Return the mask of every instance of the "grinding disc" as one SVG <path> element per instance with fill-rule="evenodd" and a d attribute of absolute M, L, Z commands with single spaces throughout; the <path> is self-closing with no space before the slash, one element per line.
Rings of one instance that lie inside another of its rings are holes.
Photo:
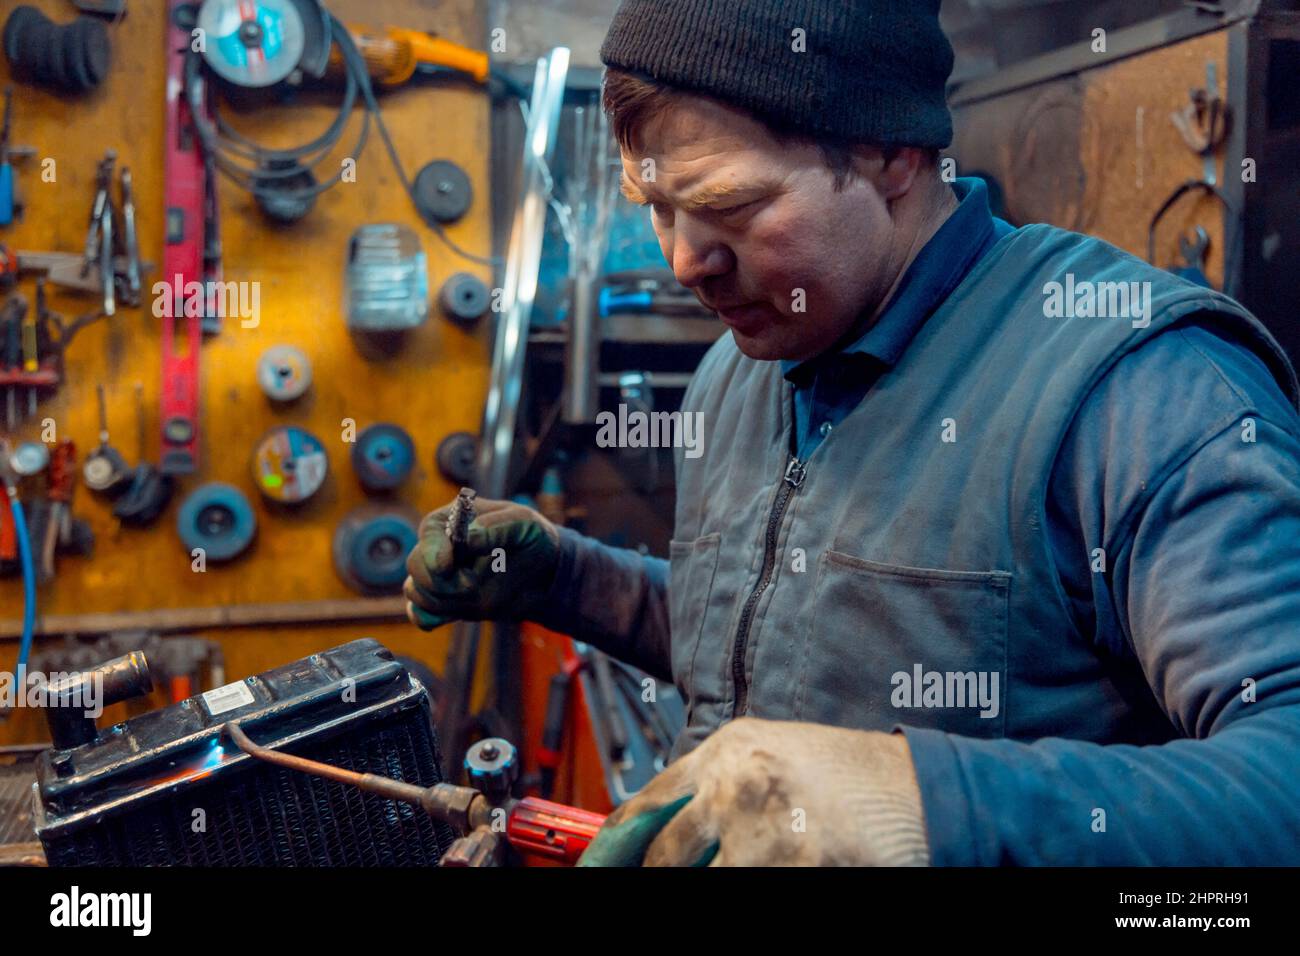
<path fill-rule="evenodd" d="M 328 460 L 323 446 L 319 440 L 303 429 L 293 426 L 279 426 L 266 434 L 257 445 L 252 464 L 254 480 L 261 493 L 270 500 L 286 504 L 295 504 L 305 501 L 318 491 L 323 484 L 328 470 Z"/>
<path fill-rule="evenodd" d="M 451 483 L 458 486 L 470 486 L 474 485 L 478 447 L 477 438 L 466 432 L 458 432 L 448 435 L 440 444 L 436 453 L 436 463 L 440 473 Z"/>
<path fill-rule="evenodd" d="M 279 345 L 266 350 L 259 359 L 257 369 L 258 384 L 266 395 L 274 401 L 287 402 L 301 397 L 310 387 L 312 380 L 312 369 L 310 361 L 303 351 L 292 345 Z"/>
<path fill-rule="evenodd" d="M 408 507 L 393 507 L 362 505 L 344 517 L 335 532 L 332 550 L 336 570 L 342 580 L 352 589 L 366 595 L 399 594 L 407 574 L 405 561 L 418 542 L 418 513 Z"/>
<path fill-rule="evenodd" d="M 359 434 L 351 452 L 352 465 L 362 486 L 368 491 L 386 491 L 398 488 L 409 476 L 415 464 L 414 443 L 407 432 L 395 424 L 381 423 L 367 427 Z"/>
<path fill-rule="evenodd" d="M 462 218 L 469 209 L 472 202 L 472 187 L 467 174 L 456 164 L 447 160 L 434 160 L 424 166 L 417 175 L 413 186 L 416 205 L 426 219 L 445 224 L 452 223 Z"/>
<path fill-rule="evenodd" d="M 285 80 L 299 65 L 306 43 L 304 23 L 298 8 L 289 0 L 204 0 L 198 14 L 197 27 L 205 32 L 207 40 L 202 55 L 208 67 L 224 80 L 241 87 L 258 88 L 270 86 Z"/>
<path fill-rule="evenodd" d="M 256 533 L 256 518 L 248 499 L 240 490 L 230 485 L 214 482 L 200 486 L 183 501 L 178 512 L 177 524 L 179 535 L 188 553 L 197 548 L 203 549 L 207 560 L 218 562 L 230 560 L 247 550 Z"/>
<path fill-rule="evenodd" d="M 488 310 L 491 294 L 486 284 L 474 275 L 467 273 L 458 273 L 449 278 L 440 291 L 440 304 L 446 315 L 453 320 L 465 324 L 471 323 L 479 318 Z"/>

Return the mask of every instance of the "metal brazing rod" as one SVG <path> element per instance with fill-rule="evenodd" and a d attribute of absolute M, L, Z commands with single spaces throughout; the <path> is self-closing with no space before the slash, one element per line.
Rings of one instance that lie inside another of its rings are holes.
<path fill-rule="evenodd" d="M 264 747 L 253 742 L 236 721 L 225 724 L 226 731 L 241 750 L 262 761 L 356 787 L 367 792 L 420 807 L 432 818 L 448 824 L 461 834 L 488 836 L 500 832 L 497 810 L 504 811 L 504 835 L 507 842 L 518 851 L 572 864 L 581 856 L 605 820 L 605 815 L 533 797 L 516 798 L 508 797 L 495 805 L 482 790 L 445 783 L 425 787 L 374 774 L 357 772 Z"/>

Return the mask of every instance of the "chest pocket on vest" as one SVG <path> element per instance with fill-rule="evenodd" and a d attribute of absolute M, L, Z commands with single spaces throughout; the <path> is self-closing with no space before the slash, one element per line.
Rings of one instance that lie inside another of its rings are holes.
<path fill-rule="evenodd" d="M 865 729 L 888 730 L 895 723 L 938 729 L 969 736 L 998 737 L 1004 733 L 1009 592 L 1013 575 L 1002 571 L 964 572 L 885 565 L 835 551 L 826 551 L 819 558 L 812 625 L 805 637 L 795 701 L 796 719 Z"/>
<path fill-rule="evenodd" d="M 697 658 L 719 555 L 720 533 L 713 533 L 691 541 L 670 541 L 670 593 L 671 663 L 674 682 L 686 699 L 688 720 L 701 694 L 715 696 L 720 693 L 720 674 L 712 673 L 715 668 L 705 668 L 708 672 L 697 671 Z"/>

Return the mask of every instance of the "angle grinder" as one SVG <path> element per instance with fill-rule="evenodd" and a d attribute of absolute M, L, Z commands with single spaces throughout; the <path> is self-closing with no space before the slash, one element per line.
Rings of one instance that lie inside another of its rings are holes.
<path fill-rule="evenodd" d="M 343 55 L 332 48 L 335 42 L 331 15 L 319 0 L 202 0 L 194 25 L 204 30 L 208 39 L 202 54 L 205 64 L 227 84 L 250 89 L 267 88 L 283 82 L 296 83 L 308 78 L 343 79 L 347 72 Z M 447 69 L 466 75 L 479 83 L 485 83 L 491 70 L 487 52 L 465 47 L 429 33 L 392 27 L 376 30 L 349 23 L 345 30 L 363 60 L 370 80 L 388 88 L 406 83 L 421 67 Z"/>

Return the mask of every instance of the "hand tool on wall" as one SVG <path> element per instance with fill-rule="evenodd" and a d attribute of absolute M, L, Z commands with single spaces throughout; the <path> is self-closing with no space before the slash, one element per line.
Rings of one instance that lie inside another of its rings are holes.
<path fill-rule="evenodd" d="M 7 293 L 15 287 L 20 276 L 18 256 L 1 242 L 0 244 L 0 292 Z"/>
<path fill-rule="evenodd" d="M 214 168 L 240 188 L 253 194 L 263 208 L 291 210 L 290 219 L 304 214 L 314 197 L 342 181 L 342 172 L 326 162 L 341 139 L 358 93 L 365 108 L 358 138 L 348 155 L 357 160 L 364 147 L 372 118 L 404 191 L 418 207 L 416 192 L 404 169 L 384 122 L 371 80 L 371 70 L 398 81 L 423 64 L 430 68 L 464 68 L 468 74 L 485 80 L 490 72 L 486 54 L 413 32 L 399 31 L 382 36 L 364 34 L 371 42 L 372 61 L 369 65 L 352 34 L 317 0 L 203 0 L 195 12 L 191 4 L 185 24 L 203 29 L 210 40 L 201 52 L 187 57 L 182 71 L 185 97 L 193 103 L 206 96 L 205 76 L 215 77 L 221 85 L 251 91 L 294 85 L 323 77 L 332 55 L 346 86 L 336 120 L 317 139 L 290 149 L 269 148 L 238 134 L 211 111 L 195 111 L 195 129 Z M 473 255 L 456 245 L 436 219 L 430 222 L 435 231 L 455 253 L 476 262 L 496 265 L 498 259 Z M 313 176 L 312 168 L 328 169 L 328 175 Z"/>
<path fill-rule="evenodd" d="M 19 293 L 12 293 L 0 313 L 0 390 L 3 394 L 7 426 L 12 432 L 22 419 L 35 414 L 41 392 L 53 392 L 63 380 L 64 354 L 78 330 L 104 317 L 100 310 L 85 314 L 68 324 L 48 309 L 45 288 L 45 279 L 37 279 L 34 312 L 28 313 L 26 298 Z"/>
<path fill-rule="evenodd" d="M 43 284 L 38 283 L 36 308 L 24 316 L 22 327 L 22 348 L 23 364 L 22 369 L 26 376 L 30 376 L 39 371 L 40 367 L 39 359 L 38 334 L 39 320 L 43 318 L 48 321 Z M 29 383 L 27 387 L 27 416 L 32 417 L 36 414 L 37 402 L 37 391 L 35 385 Z"/>
<path fill-rule="evenodd" d="M 484 84 L 491 74 L 488 54 L 428 33 L 392 26 L 378 29 L 352 24 L 342 26 L 319 0 L 201 0 L 196 23 L 217 41 L 203 51 L 205 64 L 225 82 L 251 90 L 324 77 L 330 81 L 357 81 L 356 66 L 364 67 L 364 76 L 382 86 L 397 86 L 409 81 L 418 70 L 452 70 Z M 346 36 L 357 56 L 356 62 L 336 43 L 339 34 Z M 269 22 L 277 25 L 274 31 L 265 28 Z"/>
<path fill-rule="evenodd" d="M 447 823 L 463 835 L 450 846 L 440 866 L 499 866 L 507 848 L 569 864 L 576 863 L 605 821 L 604 815 L 532 797 L 516 798 L 510 794 L 519 772 L 518 755 L 513 745 L 499 737 L 478 741 L 466 754 L 464 765 L 471 787 L 442 783 L 426 788 L 376 774 L 365 774 L 258 746 L 234 720 L 226 724 L 226 732 L 240 750 L 260 760 L 355 787 L 367 792 L 416 806 L 436 819 Z"/>
<path fill-rule="evenodd" d="M 464 74 L 480 84 L 487 81 L 490 71 L 490 61 L 486 52 L 462 46 L 430 33 L 390 26 L 378 29 L 348 23 L 347 29 L 356 48 L 364 60 L 369 77 L 381 86 L 392 87 L 406 83 L 421 69 L 445 69 Z M 335 49 L 331 49 L 326 75 L 331 80 L 345 79 L 346 68 L 342 55 Z"/>
<path fill-rule="evenodd" d="M 12 86 L 6 86 L 4 92 L 3 124 L 0 128 L 0 226 L 9 225 L 15 218 L 14 171 L 12 164 L 10 149 L 12 101 Z"/>
<path fill-rule="evenodd" d="M 132 177 L 129 168 L 123 167 L 120 172 L 120 182 L 123 224 L 123 254 L 125 258 L 125 273 L 124 280 L 126 288 L 124 298 L 128 305 L 135 307 L 140 304 L 142 268 L 139 253 Z"/>
<path fill-rule="evenodd" d="M 1212 286 L 1206 274 L 1206 258 L 1210 244 L 1210 237 L 1204 227 L 1198 225 L 1190 237 L 1185 235 L 1179 237 L 1179 248 L 1185 264 L 1172 269 L 1174 273 L 1197 284 L 1208 288 Z"/>
<path fill-rule="evenodd" d="M 162 274 L 174 285 L 161 328 L 162 369 L 160 471 L 166 475 L 189 475 L 198 467 L 199 358 L 209 303 L 205 293 L 196 304 L 187 301 L 184 290 L 192 283 L 207 283 L 221 279 L 220 252 L 216 215 L 215 178 L 194 125 L 197 117 L 209 118 L 210 108 L 206 86 L 197 78 L 187 90 L 186 80 L 191 40 L 193 6 L 185 0 L 168 0 L 168 24 L 166 32 L 167 76 L 165 90 L 164 188 L 165 198 L 165 232 Z M 177 326 L 183 326 L 184 348 L 178 348 Z"/>
<path fill-rule="evenodd" d="M 1203 180 L 1212 185 L 1218 185 L 1215 155 L 1228 136 L 1230 129 L 1230 113 L 1228 104 L 1219 95 L 1217 76 L 1217 66 L 1214 61 L 1206 61 L 1206 87 L 1189 91 L 1189 104 L 1171 114 L 1171 120 L 1189 148 L 1203 158 Z"/>
<path fill-rule="evenodd" d="M 0 128 L 0 226 L 7 226 L 20 216 L 21 211 L 16 186 L 13 162 L 14 158 L 25 158 L 35 154 L 35 150 L 30 147 L 16 147 L 11 143 L 12 86 L 6 86 L 4 92 L 3 122 Z"/>
<path fill-rule="evenodd" d="M 15 671 L 20 672 L 26 668 L 31 652 L 35 628 L 36 606 L 36 570 L 31 541 L 23 508 L 18 496 L 16 477 L 9 468 L 7 442 L 0 441 L 0 477 L 12 516 L 13 531 L 24 583 L 24 609 L 22 631 Z"/>
<path fill-rule="evenodd" d="M 25 250 L 16 250 L 0 244 L 0 286 L 13 285 L 21 275 L 34 274 L 41 276 L 50 284 L 68 291 L 103 296 L 103 283 L 98 255 L 88 271 L 83 276 L 84 255 L 80 253 Z M 115 254 L 112 259 L 112 268 L 118 282 L 126 289 L 130 263 L 127 255 Z M 155 263 L 139 260 L 136 271 L 142 277 L 154 271 Z"/>
<path fill-rule="evenodd" d="M 135 391 L 137 422 L 137 464 L 121 487 L 121 493 L 113 507 L 113 515 L 124 524 L 139 527 L 146 527 L 153 523 L 170 500 L 174 486 L 173 478 L 163 475 L 147 460 L 146 419 L 143 397 L 143 383 L 136 383 Z"/>
<path fill-rule="evenodd" d="M 115 291 L 113 259 L 114 227 L 115 217 L 111 192 L 116 152 L 110 148 L 98 165 L 96 175 L 96 192 L 92 206 L 84 248 L 81 275 L 84 279 L 96 267 L 99 271 L 102 300 L 102 309 L 105 315 L 111 316 L 115 314 Z"/>
<path fill-rule="evenodd" d="M 35 281 L 35 356 L 38 370 L 43 362 L 53 364 L 61 378 L 62 370 L 62 347 L 67 343 L 61 319 L 53 314 L 48 307 L 46 288 L 46 280 L 42 277 Z M 59 328 L 60 336 L 57 343 L 52 334 L 53 327 Z M 51 357 L 56 361 L 51 363 Z"/>
<path fill-rule="evenodd" d="M 23 321 L 28 309 L 28 303 L 25 297 L 17 293 L 10 295 L 0 316 L 0 344 L 3 348 L 3 364 L 5 376 L 9 383 L 5 391 L 5 420 L 7 431 L 12 434 L 17 430 L 17 387 L 13 382 L 14 378 L 22 372 L 22 351 L 21 346 Z"/>
<path fill-rule="evenodd" d="M 107 493 L 118 489 L 128 478 L 129 469 L 122 454 L 110 444 L 104 385 L 100 382 L 97 386 L 97 396 L 99 415 L 99 444 L 89 453 L 83 466 L 83 480 L 89 489 L 98 493 Z"/>
<path fill-rule="evenodd" d="M 1223 207 L 1225 227 L 1224 275 L 1229 278 L 1236 274 L 1235 264 L 1241 253 L 1241 220 L 1234 205 L 1218 187 L 1205 180 L 1189 180 L 1176 187 L 1157 209 L 1148 223 L 1146 250 L 1147 262 L 1156 266 L 1158 228 L 1165 217 L 1188 194 L 1209 194 Z M 1192 240 L 1180 236 L 1180 250 L 1189 263 L 1194 265 L 1193 259 L 1199 258 L 1203 276 L 1204 256 L 1210 242 L 1206 232 L 1202 248 L 1199 231 Z M 1231 294 L 1231 289 L 1224 289 L 1226 293 Z"/>
<path fill-rule="evenodd" d="M 42 548 L 42 567 L 47 578 L 53 577 L 55 573 L 55 557 L 58 547 L 69 548 L 73 542 L 73 531 L 71 517 L 71 502 L 75 485 L 76 451 L 74 442 L 66 439 L 59 443 L 51 457 L 49 470 L 47 495 L 51 503 L 49 517 Z"/>

